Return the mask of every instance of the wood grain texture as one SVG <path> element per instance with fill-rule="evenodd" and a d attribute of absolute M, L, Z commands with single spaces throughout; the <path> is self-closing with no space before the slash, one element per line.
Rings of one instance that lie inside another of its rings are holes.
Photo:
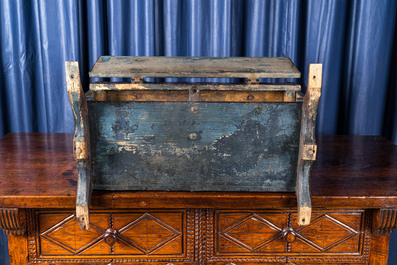
<path fill-rule="evenodd" d="M 300 73 L 296 68 L 289 58 L 277 57 L 273 58 L 257 57 L 236 57 L 230 58 L 214 57 L 150 57 L 112 56 L 101 56 L 95 64 L 89 74 L 90 77 L 125 77 L 129 78 L 142 77 L 165 77 L 188 78 L 200 77 L 219 78 L 247 78 L 251 79 L 266 78 L 300 78 Z"/>
<path fill-rule="evenodd" d="M 0 218 L 2 225 L 5 225 L 8 230 L 4 230 L 8 236 L 8 243 L 9 257 L 10 265 L 23 265 L 27 264 L 28 256 L 28 246 L 26 234 L 27 228 L 26 213 L 26 209 L 16 209 L 10 208 L 6 209 L 2 208 L 4 209 L 0 209 Z"/>
<path fill-rule="evenodd" d="M 19 210 L 18 208 L 0 208 L 0 226 L 7 235 L 13 235 L 20 236 L 25 234 L 25 226 L 23 216 L 23 210 Z"/>
<path fill-rule="evenodd" d="M 186 191 L 294 191 L 296 178 L 296 166 L 298 146 L 300 104 L 266 103 L 261 104 L 241 103 L 237 104 L 227 103 L 207 103 L 169 102 L 158 104 L 147 102 L 90 102 L 89 105 L 92 140 L 93 179 L 95 189 L 104 190 L 163 190 Z"/>
<path fill-rule="evenodd" d="M 216 210 L 214 251 L 210 250 L 207 258 L 211 261 L 236 262 L 263 262 L 276 261 L 283 262 L 292 261 L 297 264 L 344 262 L 348 264 L 354 263 L 365 263 L 369 256 L 368 249 L 370 245 L 370 238 L 369 221 L 365 222 L 364 211 L 341 211 L 329 212 L 313 211 L 313 221 L 307 226 L 299 226 L 295 223 L 298 216 L 297 212 L 265 211 L 254 211 Z M 293 230 L 296 238 L 291 242 L 286 242 L 282 235 L 285 228 Z"/>
<path fill-rule="evenodd" d="M 307 226 L 296 226 L 297 213 L 293 211 L 277 211 L 221 210 L 207 209 L 175 210 L 164 209 L 147 211 L 128 210 L 120 211 L 109 210 L 105 211 L 92 211 L 91 216 L 92 225 L 88 231 L 81 231 L 76 221 L 75 214 L 71 211 L 32 211 L 29 220 L 29 260 L 33 263 L 108 262 L 122 263 L 143 262 L 194 262 L 198 264 L 207 264 L 213 262 L 233 262 L 244 263 L 283 262 L 292 261 L 296 264 L 342 263 L 365 263 L 369 260 L 371 239 L 369 218 L 365 218 L 364 211 L 313 211 L 313 223 Z M 108 229 L 118 230 L 118 236 L 114 245 L 110 246 L 104 241 Z M 291 242 L 286 242 L 282 235 L 286 227 L 294 231 L 296 239 Z"/>
<path fill-rule="evenodd" d="M 0 207 L 26 207 L 28 236 L 9 236 L 9 242 L 12 265 L 28 264 L 28 254 L 30 264 L 44 263 L 51 264 L 138 264 L 144 262 L 150 264 L 260 264 L 282 263 L 305 264 L 387 264 L 389 235 L 372 234 L 372 228 L 376 218 L 372 216 L 373 209 L 397 209 L 397 191 L 395 177 L 397 173 L 397 147 L 383 138 L 371 136 L 319 136 L 317 159 L 313 164 L 312 175 L 313 214 L 311 225 L 301 227 L 297 225 L 296 199 L 294 193 L 232 192 L 130 192 L 95 191 L 93 195 L 92 205 L 94 226 L 106 231 L 110 227 L 119 231 L 126 225 L 134 229 L 150 227 L 151 222 L 162 221 L 179 232 L 177 222 L 181 219 L 173 214 L 182 212 L 187 219 L 182 224 L 186 238 L 186 256 L 176 259 L 151 258 L 150 254 L 145 257 L 120 255 L 120 250 L 104 244 L 107 259 L 100 255 L 85 257 L 80 257 L 52 242 L 47 241 L 46 236 L 58 239 L 66 236 L 69 247 L 83 249 L 97 233 L 93 225 L 88 231 L 80 231 L 75 220 L 65 220 L 70 216 L 74 216 L 77 176 L 72 146 L 73 134 L 9 134 L 0 140 Z M 297 233 L 295 241 L 288 243 L 283 240 L 274 247 L 269 247 L 273 253 L 266 252 L 266 248 L 272 244 L 269 240 L 283 231 L 286 225 Z M 235 248 L 240 248 L 237 253 L 228 252 L 218 238 L 225 236 L 234 238 L 226 242 L 233 245 L 236 240 L 247 245 L 249 250 L 237 244 Z M 65 251 L 67 258 L 39 256 L 40 243 L 48 246 L 40 250 L 50 254 L 59 251 Z M 136 239 L 130 239 L 141 247 L 150 250 L 156 239 Z M 158 238 L 168 238 L 161 225 L 154 225 L 155 234 L 149 229 L 145 235 L 154 235 Z M 273 252 L 280 246 L 286 250 L 286 254 Z M 154 219 L 143 220 L 144 213 L 149 213 Z M 101 243 L 92 247 L 93 252 L 100 253 L 95 247 L 101 248 Z M 167 244 L 160 244 L 161 248 L 171 249 Z M 358 244 L 363 248 L 357 247 L 357 237 L 361 237 Z M 249 249 L 258 249 L 258 254 Z M 246 231 L 259 231 L 252 234 Z"/>
<path fill-rule="evenodd" d="M 374 234 L 371 238 L 370 254 L 369 263 L 371 265 L 387 265 L 388 263 L 389 245 L 389 241 L 390 235 L 388 234 L 384 235 Z"/>
<path fill-rule="evenodd" d="M 111 211 L 101 212 L 93 211 L 90 216 L 91 224 L 89 230 L 80 230 L 74 213 L 70 211 L 59 212 L 43 211 L 32 212 L 29 225 L 30 254 L 29 259 L 32 263 L 40 263 L 45 262 L 54 263 L 87 262 L 113 262 L 117 263 L 148 262 L 191 262 L 195 259 L 194 250 L 195 252 L 194 242 L 195 234 L 190 232 L 195 229 L 195 214 L 188 210 L 153 210 L 149 212 L 136 210 L 128 211 Z M 109 230 L 117 231 L 117 236 L 114 244 L 110 245 L 105 241 Z"/>
<path fill-rule="evenodd" d="M 116 91 L 112 90 L 92 91 L 93 96 L 92 101 L 106 102 L 111 101 L 142 102 L 187 102 L 191 101 L 200 102 L 218 102 L 222 103 L 227 102 L 295 102 L 296 100 L 294 90 L 292 94 L 284 91 L 223 91 L 201 90 L 196 89 L 196 95 L 193 101 L 189 90 L 183 91 L 172 90 L 166 91 L 162 90 L 150 91 L 126 90 Z"/>
<path fill-rule="evenodd" d="M 317 207 L 332 209 L 342 208 L 346 209 L 359 208 L 369 209 L 374 208 L 393 208 L 397 206 L 397 190 L 395 178 L 397 174 L 397 147 L 382 137 L 370 136 L 319 136 L 317 140 L 318 147 L 317 160 L 313 163 L 312 174 L 312 203 Z M 75 208 L 77 176 L 72 147 L 73 134 L 17 133 L 11 133 L 0 139 L 0 205 L 4 208 L 43 208 Z M 140 207 L 158 208 L 168 204 L 174 208 L 189 207 L 194 208 L 198 206 L 208 208 L 215 207 L 258 208 L 287 208 L 296 207 L 296 199 L 293 193 L 228 192 L 109 192 L 93 191 L 92 208 L 106 208 L 111 207 L 122 208 L 128 205 L 132 207 Z M 23 167 L 14 165 L 23 163 Z"/>
<path fill-rule="evenodd" d="M 322 72 L 322 64 L 310 64 L 309 68 L 308 87 L 305 95 L 303 99 L 301 119 L 300 141 L 299 146 L 299 153 L 297 169 L 296 196 L 297 195 L 299 217 L 298 220 L 298 224 L 302 225 L 306 225 L 310 224 L 312 203 L 311 205 L 310 184 L 310 179 L 311 169 L 313 162 L 316 158 L 317 149 L 315 135 L 315 125 L 318 107 L 321 94 Z"/>
<path fill-rule="evenodd" d="M 89 210 L 90 198 L 92 190 L 91 169 L 91 161 L 90 157 L 91 155 L 88 114 L 87 103 L 80 79 L 79 67 L 78 62 L 65 62 L 66 78 L 69 97 L 73 112 L 74 118 L 74 131 L 75 131 L 73 143 L 75 157 L 77 165 L 78 181 L 76 204 L 76 212 L 80 227 L 83 231 L 89 229 Z"/>
<path fill-rule="evenodd" d="M 390 234 L 392 233 L 395 228 L 397 228 L 397 209 L 381 209 L 374 211 L 373 218 L 373 232 L 381 235 Z"/>
<path fill-rule="evenodd" d="M 157 90 L 175 90 L 180 91 L 189 90 L 193 87 L 200 87 L 201 90 L 218 91 L 301 91 L 301 86 L 295 83 L 255 84 L 250 85 L 238 83 L 231 83 L 233 84 L 225 83 L 137 83 L 121 83 L 97 82 L 95 83 L 90 83 L 90 91 L 94 91 L 113 90 L 117 91 L 128 90 L 132 90 L 143 91 L 148 90 L 152 91 Z"/>
<path fill-rule="evenodd" d="M 28 265 L 28 246 L 27 237 L 21 236 L 12 235 L 8 235 L 8 245 L 10 261 L 10 265 Z"/>

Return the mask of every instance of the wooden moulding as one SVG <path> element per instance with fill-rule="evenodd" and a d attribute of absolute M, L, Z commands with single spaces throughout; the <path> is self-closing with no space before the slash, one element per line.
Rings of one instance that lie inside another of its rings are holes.
<path fill-rule="evenodd" d="M 310 224 L 312 205 L 311 207 L 310 184 L 310 173 L 313 161 L 316 159 L 317 148 L 315 138 L 315 125 L 318 107 L 321 94 L 322 74 L 322 64 L 310 64 L 309 71 L 307 91 L 303 99 L 302 109 L 300 137 L 298 162 L 297 171 L 297 185 L 296 190 L 298 205 L 298 225 L 306 225 Z"/>
<path fill-rule="evenodd" d="M 188 83 L 91 83 L 90 90 L 93 96 L 92 101 L 172 101 L 170 102 L 181 101 L 222 102 L 297 102 L 297 94 L 300 90 L 300 85 L 292 83 L 278 84 L 258 84 L 250 85 L 242 84 Z M 193 96 L 192 91 L 195 92 Z"/>
<path fill-rule="evenodd" d="M 66 62 L 65 64 L 67 85 L 68 92 L 74 116 L 75 131 L 74 140 L 74 153 L 77 164 L 78 182 L 76 202 L 76 215 L 79 226 L 83 230 L 89 230 L 89 207 L 92 188 L 91 171 L 90 150 L 89 127 L 87 102 L 81 83 L 78 62 Z"/>
<path fill-rule="evenodd" d="M 148 101 L 159 102 L 186 102 L 190 101 L 209 102 L 257 102 L 296 102 L 296 92 L 292 90 L 292 93 L 285 91 L 223 91 L 201 90 L 192 88 L 194 89 L 184 91 L 172 90 L 168 91 L 158 90 L 150 91 L 146 90 L 126 90 L 116 91 L 112 90 L 96 91 L 92 91 L 93 96 L 92 101 L 133 101 L 144 102 Z"/>
<path fill-rule="evenodd" d="M 0 208 L 0 228 L 2 228 L 7 235 L 21 236 L 25 234 L 26 230 L 25 228 L 24 215 L 24 210 L 22 210 L 22 211 L 17 208 Z"/>
<path fill-rule="evenodd" d="M 378 209 L 380 210 L 375 210 L 373 216 L 373 233 L 379 234 L 380 235 L 391 234 L 393 231 L 393 229 L 397 228 L 397 209 Z"/>
<path fill-rule="evenodd" d="M 246 78 L 252 81 L 261 78 L 300 78 L 300 73 L 289 58 L 277 57 L 272 58 L 254 57 L 243 57 L 225 58 L 219 57 L 215 58 L 203 57 L 142 57 L 120 56 L 100 56 L 90 72 L 90 77 L 116 77 L 135 78 L 154 77 L 193 78 L 197 77 L 210 78 Z"/>
<path fill-rule="evenodd" d="M 229 91 L 301 91 L 301 85 L 294 83 L 266 84 L 251 84 L 251 85 L 235 83 L 227 84 L 229 83 L 160 83 L 116 83 L 100 82 L 90 83 L 90 91 L 117 90 L 117 91 L 126 90 L 152 90 L 150 91 L 159 90 L 189 90 L 194 87 L 198 87 L 202 90 Z"/>

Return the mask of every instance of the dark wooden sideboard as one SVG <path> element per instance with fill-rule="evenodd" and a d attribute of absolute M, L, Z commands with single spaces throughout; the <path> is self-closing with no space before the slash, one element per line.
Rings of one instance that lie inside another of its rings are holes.
<path fill-rule="evenodd" d="M 76 187 L 76 169 L 72 147 L 73 134 L 9 134 L 0 140 L 0 226 L 8 235 L 11 265 L 32 264 L 151 264 L 264 264 L 387 264 L 389 235 L 397 225 L 397 147 L 381 137 L 359 136 L 324 136 L 318 138 L 318 154 L 312 173 L 312 220 L 309 226 L 297 226 L 296 197 L 294 193 L 190 192 L 125 192 L 106 192 L 94 191 L 91 204 L 90 227 L 89 231 L 80 231 L 75 217 Z"/>

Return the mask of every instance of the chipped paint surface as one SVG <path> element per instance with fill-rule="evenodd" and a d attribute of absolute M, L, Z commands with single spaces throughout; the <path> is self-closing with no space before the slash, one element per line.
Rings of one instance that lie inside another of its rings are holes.
<path fill-rule="evenodd" d="M 255 79 L 262 78 L 300 78 L 300 73 L 289 58 L 243 57 L 185 57 L 181 56 L 175 57 L 162 57 L 164 56 L 148 57 L 118 56 L 102 56 L 97 60 L 89 74 L 90 77 L 124 77 L 128 78 L 135 77 L 179 77 L 183 78 L 202 77 L 213 77 L 217 78 L 230 77 Z"/>
<path fill-rule="evenodd" d="M 94 185 L 96 189 L 117 190 L 149 190 L 228 191 L 295 191 L 296 168 L 299 140 L 301 103 L 248 103 L 174 102 L 89 102 L 90 121 Z M 197 112 L 190 111 L 192 106 L 196 106 Z"/>

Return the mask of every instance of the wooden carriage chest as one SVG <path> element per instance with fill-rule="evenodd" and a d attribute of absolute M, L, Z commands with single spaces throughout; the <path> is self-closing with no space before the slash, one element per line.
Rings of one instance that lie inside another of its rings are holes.
<path fill-rule="evenodd" d="M 77 62 L 66 62 L 66 75 L 70 97 L 75 117 L 75 154 L 78 165 L 77 217 L 82 229 L 89 229 L 88 208 L 92 184 L 94 189 L 105 190 L 213 191 L 297 192 L 298 202 L 298 215 L 297 222 L 301 225 L 309 225 L 311 209 L 309 179 L 311 165 L 316 156 L 314 129 L 316 114 L 321 91 L 321 64 L 310 65 L 308 89 L 304 99 L 297 83 L 263 83 L 262 78 L 271 78 L 280 80 L 300 78 L 300 73 L 288 58 L 205 58 L 183 57 L 117 57 L 101 56 L 90 71 L 90 77 L 113 78 L 109 81 L 92 82 L 86 99 L 81 86 Z"/>

